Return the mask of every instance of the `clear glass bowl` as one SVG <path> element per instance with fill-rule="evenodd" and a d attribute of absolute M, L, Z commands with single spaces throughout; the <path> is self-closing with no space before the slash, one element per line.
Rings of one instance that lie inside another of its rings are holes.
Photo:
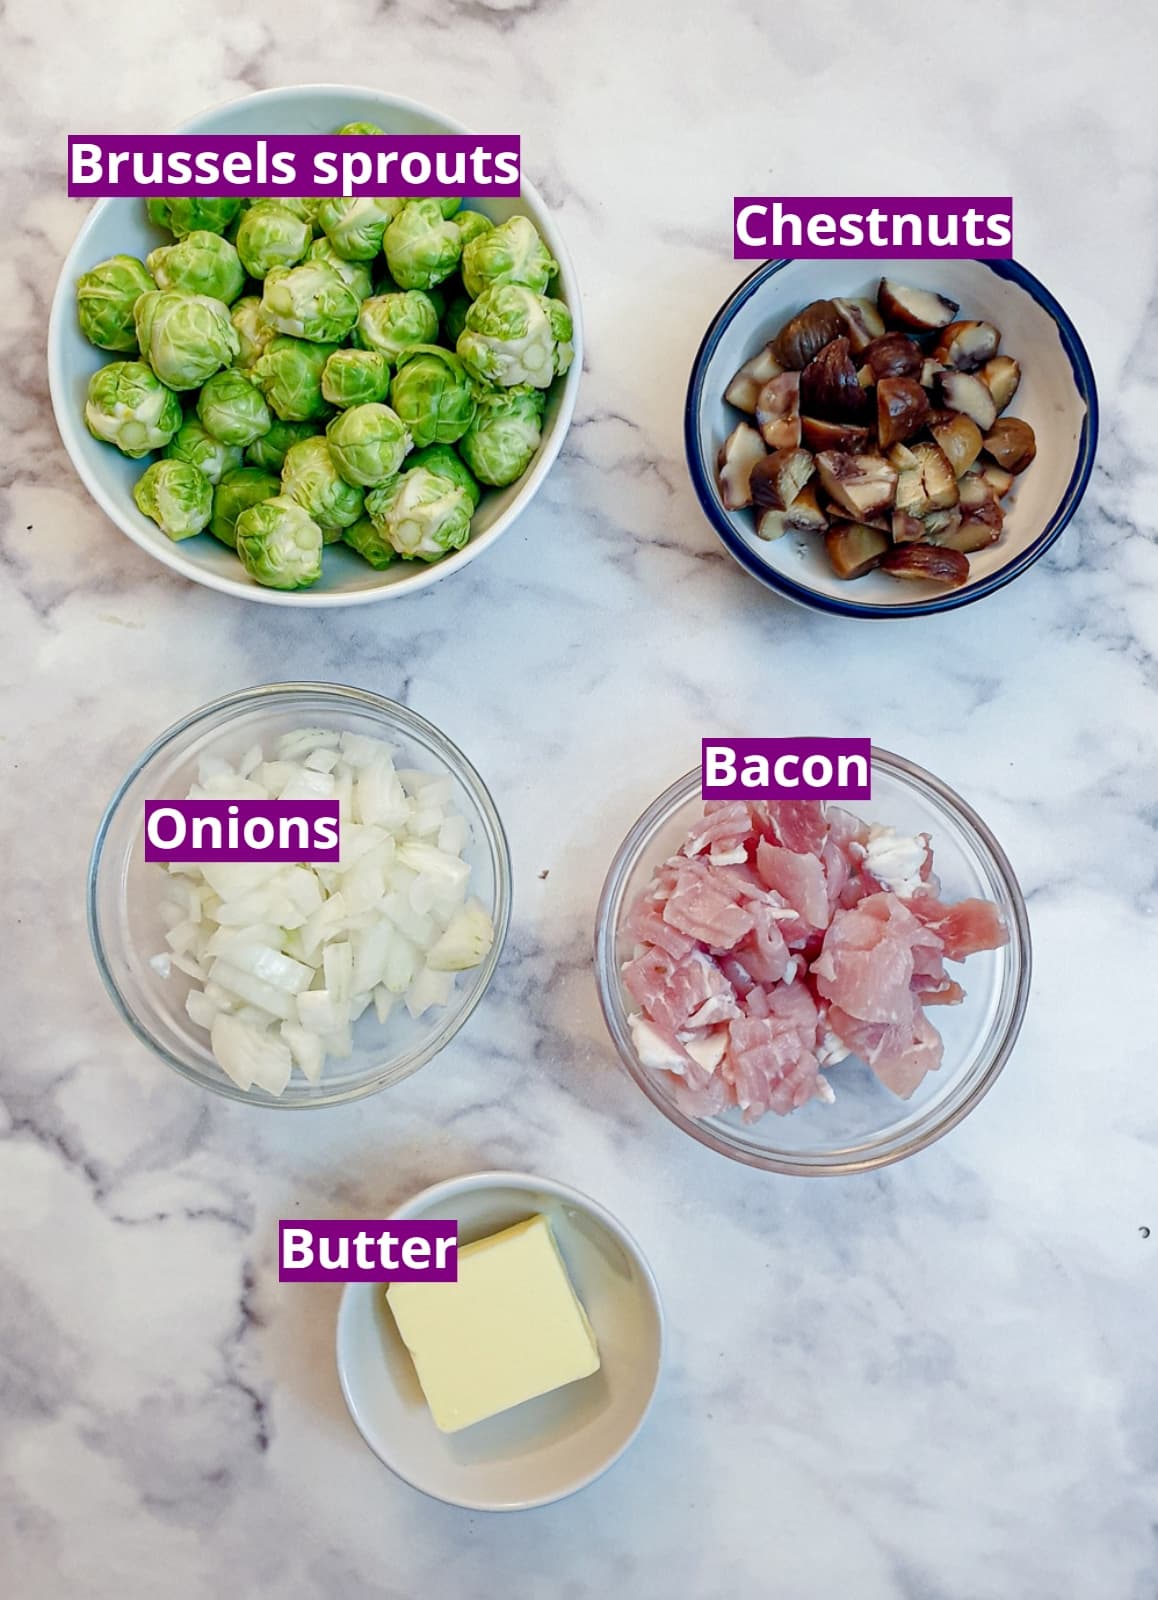
<path fill-rule="evenodd" d="M 908 1102 L 894 1097 L 862 1063 L 851 1058 L 826 1072 L 837 1097 L 833 1105 L 814 1100 L 785 1118 L 771 1114 L 746 1125 L 738 1112 L 694 1120 L 679 1109 L 665 1077 L 638 1062 L 627 1020 L 636 1007 L 619 975 L 634 946 L 622 929 L 626 914 L 659 865 L 676 851 L 702 810 L 699 767 L 688 773 L 660 795 L 629 831 L 610 868 L 597 913 L 595 952 L 597 987 L 606 1022 L 626 1069 L 648 1097 L 674 1123 L 703 1145 L 748 1165 L 792 1175 L 845 1175 L 885 1166 L 928 1146 L 964 1118 L 991 1086 L 1015 1045 L 1025 1011 L 1031 978 L 1031 942 L 1024 899 L 1009 862 L 987 826 L 957 794 L 921 768 L 889 752 L 873 748 L 872 801 L 846 804 L 850 811 L 908 834 L 926 831 L 932 836 L 936 869 L 946 901 L 975 896 L 994 900 L 1005 914 L 1011 937 L 1004 949 L 975 955 L 954 971 L 968 994 L 961 1006 L 938 1008 L 930 1013 L 946 1044 L 941 1070 L 928 1075 Z"/>
<path fill-rule="evenodd" d="M 244 690 L 200 708 L 162 734 L 143 754 L 117 789 L 100 823 L 90 862 L 87 897 L 90 938 L 100 975 L 121 1015 L 140 1040 L 189 1081 L 239 1101 L 292 1108 L 334 1104 L 359 1098 L 397 1083 L 419 1069 L 450 1041 L 480 1002 L 497 966 L 508 929 L 511 899 L 510 853 L 502 824 L 485 784 L 460 750 L 422 716 L 384 697 L 344 685 L 283 683 Z M 280 1098 L 258 1089 L 240 1090 L 213 1060 L 207 1033 L 188 1020 L 184 1007 L 190 981 L 176 970 L 165 980 L 149 965 L 149 958 L 166 945 L 157 906 L 164 888 L 165 868 L 143 860 L 144 800 L 183 797 L 195 778 L 199 760 L 208 753 L 236 760 L 256 741 L 267 747 L 277 735 L 304 726 L 354 732 L 385 739 L 398 748 L 400 765 L 446 772 L 454 782 L 453 802 L 468 822 L 470 836 L 464 854 L 472 867 L 471 890 L 491 911 L 496 939 L 483 965 L 458 976 L 450 1005 L 415 1019 L 398 1007 L 383 1027 L 371 1009 L 354 1025 L 354 1053 L 346 1060 L 328 1058 L 320 1083 L 311 1086 L 297 1071 Z"/>

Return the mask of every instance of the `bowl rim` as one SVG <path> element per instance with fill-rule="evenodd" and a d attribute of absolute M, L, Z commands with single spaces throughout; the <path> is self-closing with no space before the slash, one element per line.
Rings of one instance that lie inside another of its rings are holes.
<path fill-rule="evenodd" d="M 705 462 L 699 439 L 699 422 L 704 404 L 703 392 L 709 363 L 723 335 L 740 309 L 777 273 L 797 262 L 798 257 L 764 263 L 747 276 L 729 295 L 710 322 L 694 359 L 685 402 L 684 421 L 685 452 L 695 491 L 704 513 L 731 556 L 763 585 L 806 607 L 845 617 L 888 619 L 925 616 L 969 605 L 1004 587 L 1037 561 L 1059 537 L 1076 512 L 1087 489 L 1095 458 L 1099 431 L 1099 406 L 1095 377 L 1088 353 L 1069 315 L 1042 282 L 1017 261 L 967 258 L 1018 286 L 1052 317 L 1071 367 L 1076 391 L 1086 407 L 1074 467 L 1060 502 L 1041 533 L 1021 553 L 986 578 L 965 587 L 919 601 L 876 604 L 826 595 L 768 566 L 744 541 L 719 503 L 709 462 Z"/>
<path fill-rule="evenodd" d="M 904 1139 L 857 1158 L 837 1161 L 766 1152 L 719 1135 L 709 1121 L 689 1117 L 661 1092 L 657 1076 L 639 1063 L 619 1014 L 627 1015 L 611 985 L 618 982 L 617 923 L 629 874 L 670 806 L 696 799 L 702 774 L 697 766 L 684 774 L 659 794 L 629 828 L 610 865 L 597 906 L 594 936 L 594 963 L 597 994 L 604 1021 L 621 1062 L 630 1077 L 669 1121 L 710 1150 L 753 1168 L 793 1177 L 842 1177 L 880 1170 L 929 1147 L 961 1122 L 987 1094 L 1015 1048 L 1029 1001 L 1033 966 L 1032 940 L 1025 898 L 1008 857 L 984 820 L 955 790 L 916 763 L 873 744 L 871 763 L 908 784 L 926 788 L 972 832 L 974 845 L 990 858 L 1007 891 L 1013 912 L 1008 949 L 1014 962 L 1014 997 L 1007 1025 L 990 1059 L 966 1095 L 926 1125 L 913 1130 Z"/>
<path fill-rule="evenodd" d="M 550 209 L 529 178 L 521 174 L 519 199 L 524 200 L 559 267 L 558 283 L 572 318 L 574 357 L 560 392 L 558 409 L 512 502 L 483 533 L 449 556 L 414 571 L 400 581 L 376 584 L 356 591 L 279 591 L 209 571 L 182 553 L 180 541 L 157 543 L 133 524 L 114 495 L 106 493 L 87 460 L 88 436 L 66 386 L 66 365 L 63 352 L 64 330 L 73 308 L 72 289 L 96 221 L 118 197 L 103 197 L 92 204 L 63 260 L 52 299 L 47 328 L 46 355 L 50 397 L 57 431 L 71 464 L 90 497 L 116 528 L 147 554 L 187 580 L 216 591 L 261 604 L 331 608 L 400 598 L 426 588 L 466 566 L 507 531 L 536 495 L 559 454 L 574 416 L 584 359 L 581 293 L 573 262 Z M 314 83 L 259 90 L 211 106 L 175 125 L 174 133 L 194 132 L 223 112 L 257 101 L 271 106 L 321 93 L 363 95 L 396 108 L 431 118 L 452 133 L 469 134 L 474 130 L 426 103 L 366 86 L 335 83 Z M 103 352 L 112 360 L 119 359 L 115 352 Z"/>
<path fill-rule="evenodd" d="M 85 894 L 86 918 L 90 947 L 101 981 L 119 1015 L 139 1041 L 193 1086 L 255 1108 L 288 1112 L 307 1111 L 349 1104 L 405 1081 L 439 1054 L 465 1025 L 491 986 L 509 931 L 513 897 L 513 877 L 509 841 L 487 785 L 456 743 L 425 717 L 401 703 L 355 686 L 315 682 L 281 682 L 249 686 L 203 704 L 161 732 L 131 765 L 101 813 L 88 861 Z M 222 714 L 294 697 L 337 698 L 396 722 L 429 738 L 436 748 L 447 747 L 461 767 L 460 775 L 482 815 L 497 862 L 493 918 L 495 935 L 490 952 L 478 971 L 480 980 L 463 1005 L 408 1061 L 407 1071 L 387 1081 L 381 1070 L 359 1085 L 326 1095 L 322 1078 L 316 1098 L 290 1099 L 243 1090 L 223 1074 L 221 1083 L 211 1080 L 170 1051 L 145 1027 L 121 993 L 106 955 L 98 903 L 98 888 L 108 830 L 127 793 L 149 762 L 189 730 Z"/>
<path fill-rule="evenodd" d="M 376 1283 L 346 1283 L 340 1300 L 335 1333 L 335 1356 L 339 1383 L 349 1414 L 365 1444 L 382 1464 L 411 1487 L 440 1502 L 469 1510 L 499 1514 L 537 1508 L 569 1498 L 599 1479 L 620 1460 L 638 1436 L 655 1401 L 663 1369 L 666 1346 L 666 1325 L 662 1300 L 654 1273 L 637 1239 L 619 1219 L 587 1193 L 559 1181 L 529 1173 L 497 1169 L 469 1173 L 435 1182 L 390 1211 L 391 1219 L 419 1218 L 429 1207 L 462 1194 L 501 1188 L 549 1194 L 592 1216 L 619 1243 L 634 1262 L 656 1325 L 655 1361 L 650 1388 L 633 1425 L 615 1451 L 600 1464 L 560 1491 L 504 1503 L 447 1496 L 382 1453 L 363 1428 L 356 1399 L 349 1385 L 349 1364 L 345 1352 L 346 1329 L 354 1314 L 354 1304 L 383 1287 Z"/>

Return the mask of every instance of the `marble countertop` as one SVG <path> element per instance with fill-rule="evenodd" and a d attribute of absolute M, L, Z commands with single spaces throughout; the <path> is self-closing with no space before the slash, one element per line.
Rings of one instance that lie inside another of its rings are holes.
<path fill-rule="evenodd" d="M 168 1600 L 287 1595 L 295 1600 L 782 1596 L 787 1600 L 1152 1600 L 1158 1590 L 1158 1116 L 1152 1043 L 1158 700 L 1156 144 L 1153 9 L 979 0 L 965 16 L 916 8 L 635 0 L 347 0 L 254 7 L 9 0 L 0 68 L 0 181 L 8 227 L 0 264 L 0 619 L 7 915 L 0 1069 L 0 1565 L 5 1592 L 41 1600 Z M 245 90 L 314 79 L 371 83 L 444 106 L 476 126 L 519 129 L 526 169 L 557 211 L 585 290 L 588 369 L 567 447 L 535 505 L 484 560 L 407 602 L 328 613 L 249 606 L 179 582 L 102 519 L 71 470 L 52 424 L 42 355 L 48 296 L 83 209 L 62 196 L 66 131 L 157 129 Z M 616 1064 L 597 1009 L 588 951 L 594 904 L 612 850 L 644 804 L 694 760 L 703 731 L 748 731 L 787 696 L 794 726 L 874 735 L 964 791 L 999 834 L 1025 886 L 1036 940 L 1036 980 L 1021 1044 L 991 1095 L 953 1135 L 904 1165 L 856 1181 L 792 1182 L 739 1168 L 693 1145 L 655 1112 Z M 490 782 L 513 841 L 517 888 L 512 938 L 491 996 L 444 1056 L 398 1090 L 339 1111 L 282 1118 L 200 1095 L 150 1058 L 114 1016 L 91 965 L 84 925 L 83 875 L 97 813 L 127 764 L 156 732 L 207 698 L 286 675 L 357 683 L 410 702 L 462 744 Z M 1105 408 L 1101 452 L 1082 513 L 1047 559 L 980 607 L 906 623 L 854 624 L 777 602 L 727 559 L 694 502 L 681 452 L 686 371 L 707 319 L 745 269 L 729 258 L 731 195 L 779 192 L 1014 194 L 1018 255 L 1066 304 L 1092 352 Z M 489 1519 L 430 1502 L 391 1477 L 365 1449 L 341 1402 L 332 1355 L 336 1291 L 278 1288 L 273 1247 L 280 1214 L 376 1214 L 428 1180 L 488 1165 L 538 1170 L 586 1189 L 623 1218 L 651 1256 L 670 1314 L 670 1363 L 646 1432 L 610 1475 L 571 1501 L 521 1516 Z"/>

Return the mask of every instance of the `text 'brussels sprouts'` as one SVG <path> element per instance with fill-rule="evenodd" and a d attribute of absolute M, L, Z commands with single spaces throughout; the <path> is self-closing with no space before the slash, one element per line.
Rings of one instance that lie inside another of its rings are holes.
<path fill-rule="evenodd" d="M 462 362 L 454 355 L 438 346 L 420 345 L 407 350 L 400 358 L 390 393 L 391 404 L 406 425 L 417 448 L 434 443 L 452 443 L 464 433 L 474 416 L 475 402 L 471 379 Z"/>
<path fill-rule="evenodd" d="M 322 567 L 323 535 L 320 527 L 300 504 L 285 494 L 257 503 L 241 513 L 235 525 L 237 552 L 247 573 L 260 585 L 283 590 L 307 587 L 320 578 Z"/>
<path fill-rule="evenodd" d="M 113 362 L 97 370 L 89 381 L 84 416 L 89 431 L 97 438 L 116 445 L 127 457 L 139 458 L 166 445 L 182 425 L 181 402 L 143 361 Z"/>
<path fill-rule="evenodd" d="M 466 490 L 449 479 L 421 467 L 402 472 L 388 484 L 366 494 L 366 510 L 373 523 L 402 557 L 432 562 L 465 545 L 469 536 L 472 501 Z"/>
<path fill-rule="evenodd" d="M 388 405 L 368 403 L 345 410 L 328 424 L 326 436 L 332 458 L 339 472 L 349 483 L 363 487 L 376 487 L 384 484 L 399 470 L 413 442 L 404 422 Z"/>
<path fill-rule="evenodd" d="M 546 389 L 554 377 L 567 372 L 573 357 L 571 316 L 564 304 L 518 285 L 510 284 L 487 289 L 475 300 L 467 314 L 465 327 L 457 342 L 457 354 L 476 377 L 506 387 L 524 383 Z"/>
<path fill-rule="evenodd" d="M 135 352 L 138 348 L 133 308 L 141 294 L 153 290 L 155 285 L 144 264 L 134 256 L 115 255 L 80 276 L 77 283 L 77 311 L 82 332 L 91 343 L 105 350 Z"/>
<path fill-rule="evenodd" d="M 133 496 L 139 510 L 154 521 L 171 540 L 178 541 L 197 535 L 204 530 L 212 515 L 213 486 L 200 470 L 187 461 L 175 459 L 162 459 L 151 464 L 134 487 Z"/>

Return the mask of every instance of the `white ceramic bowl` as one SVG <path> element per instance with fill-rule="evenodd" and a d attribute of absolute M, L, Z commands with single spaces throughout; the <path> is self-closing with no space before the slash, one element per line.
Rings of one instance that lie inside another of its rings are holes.
<path fill-rule="evenodd" d="M 523 478 L 506 489 L 487 491 L 473 520 L 468 545 L 431 566 L 402 563 L 379 572 L 339 544 L 327 549 L 322 579 L 310 590 L 286 592 L 264 588 L 247 577 L 234 554 L 208 534 L 174 544 L 134 506 L 131 489 L 148 462 L 131 460 L 89 434 L 82 417 L 88 380 L 95 369 L 122 356 L 93 348 L 81 333 L 75 313 L 75 281 L 80 274 L 118 251 L 143 256 L 167 238 L 147 221 L 144 199 L 105 199 L 94 205 L 65 260 L 54 296 L 49 326 L 48 366 L 51 395 L 59 432 L 80 478 L 106 515 L 140 547 L 187 578 L 223 592 L 275 605 L 337 606 L 411 594 L 456 572 L 496 541 L 534 497 L 560 449 L 573 413 L 582 369 L 582 330 L 579 294 L 568 252 L 544 202 L 524 175 L 519 198 L 470 201 L 497 222 L 517 213 L 531 217 L 561 267 L 554 291 L 569 306 L 574 322 L 575 359 L 568 374 L 551 389 L 539 450 Z M 389 133 L 468 133 L 457 121 L 415 102 L 374 90 L 333 85 L 309 85 L 270 90 L 212 109 L 182 124 L 180 131 L 202 133 L 325 133 L 351 121 L 372 121 Z"/>
<path fill-rule="evenodd" d="M 344 1290 L 337 1325 L 337 1364 L 344 1397 L 364 1440 L 385 1465 L 414 1487 L 442 1501 L 474 1510 L 511 1511 L 547 1504 L 587 1486 L 615 1462 L 637 1435 L 653 1398 L 663 1357 L 663 1317 L 656 1283 L 637 1243 L 616 1219 L 585 1195 L 552 1180 L 509 1172 L 485 1172 L 452 1179 L 425 1190 L 392 1213 L 396 1219 L 457 1219 L 462 1244 L 490 1235 L 540 1212 L 548 1217 L 577 1292 L 590 1318 L 601 1352 L 601 1369 L 594 1375 L 452 1435 L 439 1433 L 429 1413 L 410 1357 L 387 1306 L 383 1284 L 354 1283 Z"/>
<path fill-rule="evenodd" d="M 789 260 L 762 266 L 739 286 L 713 319 L 693 365 L 685 416 L 685 447 L 699 501 L 727 549 L 754 577 L 789 598 L 823 611 L 868 617 L 918 615 L 967 605 L 1009 582 L 1034 562 L 1061 533 L 1079 504 L 1089 478 L 1097 442 L 1098 412 L 1094 375 L 1078 333 L 1062 307 L 1035 277 L 1014 261 Z M 872 572 L 852 583 L 835 577 L 821 540 L 788 536 L 772 542 L 759 539 L 751 510 L 726 511 L 716 485 L 716 455 L 741 415 L 724 400 L 724 391 L 735 371 L 810 301 L 837 296 L 874 298 L 882 276 L 939 292 L 960 304 L 960 317 L 989 320 L 1002 331 L 1002 351 L 1019 359 L 1023 379 L 1007 413 L 1026 420 L 1036 431 L 1037 458 L 1016 481 L 999 543 L 970 557 L 971 581 L 956 591 Z"/>

